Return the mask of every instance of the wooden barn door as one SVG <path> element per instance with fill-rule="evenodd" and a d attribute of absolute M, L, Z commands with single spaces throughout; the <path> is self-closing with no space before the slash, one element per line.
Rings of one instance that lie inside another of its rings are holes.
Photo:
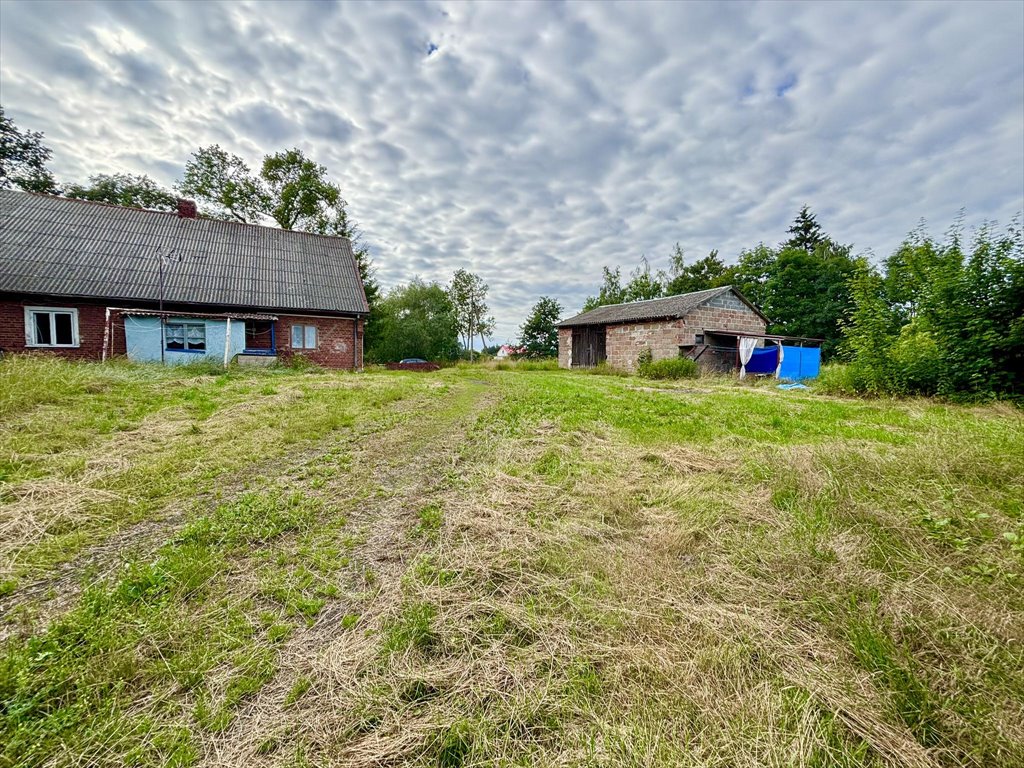
<path fill-rule="evenodd" d="M 584 326 L 573 328 L 572 343 L 572 366 L 588 368 L 593 367 L 606 359 L 605 326 Z"/>

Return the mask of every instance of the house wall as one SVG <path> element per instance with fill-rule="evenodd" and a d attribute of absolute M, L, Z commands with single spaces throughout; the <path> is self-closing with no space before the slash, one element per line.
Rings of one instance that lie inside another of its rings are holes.
<path fill-rule="evenodd" d="M 331 368 L 361 368 L 363 364 L 363 321 L 346 318 L 295 316 L 279 315 L 275 333 L 279 357 L 287 358 L 296 354 L 300 354 L 316 364 Z M 292 348 L 292 325 L 314 325 L 317 329 L 317 348 L 313 350 Z M 355 342 L 353 347 L 353 324 L 357 322 Z"/>
<path fill-rule="evenodd" d="M 194 352 L 175 350 L 165 350 L 161 356 L 162 340 L 161 318 L 153 316 L 135 316 L 127 315 L 122 318 L 127 354 L 130 360 L 142 362 L 165 362 L 169 364 L 190 363 L 205 359 L 224 362 L 226 341 L 229 349 L 229 360 L 244 350 L 245 344 L 244 321 L 232 320 L 230 330 L 230 342 L 227 337 L 227 319 L 222 319 L 167 316 L 167 323 L 183 322 L 204 324 L 206 329 L 206 352 Z"/>
<path fill-rule="evenodd" d="M 102 360 L 106 306 L 101 303 L 84 303 L 79 300 L 8 295 L 0 297 L 0 350 L 7 352 L 41 351 L 73 359 Z M 285 359 L 298 352 L 320 365 L 333 368 L 361 368 L 363 364 L 364 321 L 337 317 L 285 315 L 278 314 L 275 330 L 278 357 Z M 25 306 L 40 306 L 78 310 L 79 342 L 78 347 L 36 348 L 26 346 L 25 319 Z M 130 359 L 160 362 L 160 318 L 148 316 L 136 316 L 112 313 L 110 356 L 128 355 Z M 206 357 L 222 361 L 224 356 L 226 319 L 181 317 L 186 322 L 204 322 L 207 326 L 207 349 L 205 354 L 176 351 L 164 352 L 167 362 L 189 362 Z M 317 326 L 318 343 L 316 350 L 292 350 L 291 345 L 291 327 L 294 323 Z M 244 321 L 232 319 L 229 358 L 241 352 L 245 348 Z M 357 333 L 353 344 L 353 325 Z"/>
<path fill-rule="evenodd" d="M 571 368 L 572 335 L 572 328 L 558 328 L 558 364 L 560 368 Z"/>
<path fill-rule="evenodd" d="M 22 352 L 33 351 L 52 352 L 71 359 L 93 359 L 97 360 L 101 359 L 104 335 L 105 307 L 43 297 L 22 298 L 0 298 L 0 350 L 7 352 Z M 29 306 L 36 306 L 78 310 L 79 342 L 78 347 L 40 348 L 27 346 L 25 318 L 25 309 Z"/>

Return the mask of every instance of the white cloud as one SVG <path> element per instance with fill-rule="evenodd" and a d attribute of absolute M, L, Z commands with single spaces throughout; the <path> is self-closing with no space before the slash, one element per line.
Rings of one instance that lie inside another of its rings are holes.
<path fill-rule="evenodd" d="M 262 155 L 296 145 L 327 166 L 342 185 L 387 286 L 418 276 L 443 281 L 461 266 L 480 273 L 489 284 L 501 341 L 511 337 L 536 297 L 553 294 L 572 312 L 597 285 L 603 265 L 623 264 L 627 272 L 644 253 L 656 268 L 664 265 L 675 241 L 696 257 L 715 247 L 729 260 L 757 241 L 779 242 L 799 205 L 810 203 L 831 235 L 882 256 L 923 216 L 940 232 L 964 206 L 971 220 L 1008 220 L 1024 207 L 1024 6 L 1012 3 L 928 4 L 511 4 L 194 4 L 88 3 L 53 4 L 0 3 L 0 83 L 4 107 L 20 126 L 46 132 L 59 177 L 76 181 L 98 172 L 145 171 L 167 185 L 175 181 L 191 150 L 215 141 L 257 165 Z"/>

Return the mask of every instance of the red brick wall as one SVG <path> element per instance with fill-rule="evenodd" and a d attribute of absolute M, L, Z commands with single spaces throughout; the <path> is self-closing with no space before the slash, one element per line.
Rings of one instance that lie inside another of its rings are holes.
<path fill-rule="evenodd" d="M 279 315 L 275 330 L 278 356 L 284 359 L 299 353 L 319 365 L 332 368 L 353 368 L 353 349 L 355 350 L 355 368 L 361 368 L 363 364 L 363 321 L 359 319 L 353 348 L 353 319 L 321 317 Z M 317 329 L 317 348 L 312 350 L 306 349 L 292 349 L 292 325 L 314 325 Z"/>
<path fill-rule="evenodd" d="M 104 336 L 105 306 L 77 303 L 70 301 L 37 297 L 23 300 L 0 299 L 0 349 L 6 352 L 46 352 L 73 359 L 101 360 Z M 65 347 L 52 348 L 26 347 L 25 310 L 26 306 L 62 308 L 74 308 L 78 310 L 79 346 L 75 348 Z M 115 331 L 115 348 L 124 354 L 124 331 L 121 327 L 119 341 Z"/>

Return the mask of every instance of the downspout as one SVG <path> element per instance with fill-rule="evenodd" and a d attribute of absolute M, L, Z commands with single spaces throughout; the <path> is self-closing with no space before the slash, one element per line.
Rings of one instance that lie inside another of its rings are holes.
<path fill-rule="evenodd" d="M 230 347 L 230 343 L 231 317 L 229 316 L 226 321 L 225 345 L 224 358 L 223 364 L 226 369 L 229 363 Z"/>
<path fill-rule="evenodd" d="M 105 316 L 104 337 L 101 358 L 101 362 L 106 362 L 107 356 L 107 352 L 110 335 L 111 312 L 108 306 L 105 311 Z"/>
<path fill-rule="evenodd" d="M 358 326 L 358 316 L 354 316 L 353 321 L 352 356 L 353 354 L 352 369 L 354 373 L 357 369 L 357 348 Z"/>

